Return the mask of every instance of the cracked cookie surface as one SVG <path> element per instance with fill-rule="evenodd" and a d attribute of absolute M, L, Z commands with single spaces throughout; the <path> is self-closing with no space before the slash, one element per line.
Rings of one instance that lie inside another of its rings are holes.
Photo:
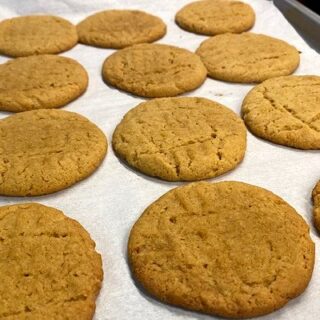
<path fill-rule="evenodd" d="M 113 147 L 116 153 L 133 167 L 146 174 L 170 181 L 206 179 L 220 175 L 234 168 L 244 157 L 246 146 L 246 129 L 242 121 L 233 111 L 222 105 L 204 98 L 184 97 L 179 98 L 164 98 L 151 100 L 140 104 L 128 112 L 117 127 L 113 135 Z"/>
<path fill-rule="evenodd" d="M 248 93 L 243 102 L 242 109 L 243 119 L 250 130 L 257 136 L 275 143 L 301 149 L 320 149 L 320 76 L 287 76 L 267 80 L 254 88 Z"/>
<path fill-rule="evenodd" d="M 23 16 L 5 20 L 0 22 L 0 53 L 14 57 L 18 57 L 42 54 L 56 54 L 70 49 L 76 45 L 78 41 L 78 37 L 76 27 L 68 21 L 60 17 L 55 16 L 41 15 L 35 16 Z"/>
<path fill-rule="evenodd" d="M 86 70 L 76 61 L 72 59 L 60 56 L 52 55 L 40 55 L 14 59 L 0 65 L 0 110 L 18 112 L 37 109 L 56 108 L 63 106 L 80 96 L 86 89 L 88 85 L 88 76 Z"/>
<path fill-rule="evenodd" d="M 270 78 L 288 75 L 294 72 L 298 66 L 300 61 L 299 53 L 296 48 L 279 39 L 260 34 L 246 32 L 241 34 L 224 34 L 215 36 L 204 41 L 197 50 L 196 53 L 200 56 L 208 71 L 209 76 L 216 79 L 230 82 L 247 83 L 258 83 Z"/>
<path fill-rule="evenodd" d="M 108 10 L 100 12 L 88 17 L 77 25 L 77 29 L 79 36 L 79 42 L 86 44 L 106 48 L 113 48 L 117 49 L 122 48 L 136 44 L 156 41 L 164 36 L 166 32 L 166 26 L 161 19 L 153 15 L 137 10 Z"/>
<path fill-rule="evenodd" d="M 283 306 L 291 299 L 302 293 L 309 283 L 314 265 L 314 244 L 310 238 L 308 226 L 300 215 L 281 198 L 262 188 L 238 182 L 222 182 L 213 184 L 205 182 L 197 182 L 171 190 L 148 207 L 134 225 L 131 231 L 128 244 L 128 255 L 133 275 L 150 294 L 167 303 L 193 310 L 232 318 L 251 317 L 266 314 Z"/>
<path fill-rule="evenodd" d="M 100 129 L 83 116 L 75 113 L 59 110 L 42 109 L 19 113 L 0 120 L 0 194 L 12 196 L 31 196 L 47 194 L 64 189 L 87 177 L 99 166 L 107 151 L 107 144 L 106 137 Z"/>
<path fill-rule="evenodd" d="M 207 73 L 206 69 L 201 60 L 197 55 L 185 49 L 167 45 L 159 44 L 140 44 L 120 50 L 108 57 L 104 63 L 102 72 L 104 80 L 111 85 L 139 96 L 150 97 L 162 97 L 173 96 L 196 89 L 205 81 Z"/>
<path fill-rule="evenodd" d="M 314 188 L 312 193 L 313 205 L 314 203 L 313 213 L 314 223 L 319 233 L 320 231 L 320 181 L 319 181 Z"/>
<path fill-rule="evenodd" d="M 0 319 L 7 320 L 65 320 L 70 319 L 88 320 L 92 319 L 95 309 L 95 300 L 100 290 L 103 274 L 101 257 L 95 250 L 95 244 L 85 229 L 76 221 L 67 217 L 59 210 L 35 203 L 22 204 L 0 207 L 0 279 L 1 283 L 0 290 Z"/>
<path fill-rule="evenodd" d="M 255 14 L 251 6 L 240 1 L 218 0 L 207 0 L 203 1 L 199 1 L 188 4 L 178 11 L 175 18 L 176 23 L 182 28 L 188 31 L 200 34 L 209 35 L 215 35 L 225 33 L 240 33 L 249 30 L 254 25 L 255 19 Z"/>

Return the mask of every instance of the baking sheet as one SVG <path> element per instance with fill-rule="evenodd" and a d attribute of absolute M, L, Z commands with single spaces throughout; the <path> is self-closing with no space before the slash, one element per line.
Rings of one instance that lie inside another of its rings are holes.
<path fill-rule="evenodd" d="M 311 3 L 307 1 L 287 0 L 274 0 L 275 5 L 277 6 L 288 20 L 304 38 L 306 41 L 312 47 L 320 53 L 320 15 L 310 9 L 307 5 L 311 5 Z M 315 2 L 312 4 L 316 4 Z"/>
<path fill-rule="evenodd" d="M 133 320 L 137 319 L 164 320 L 192 319 L 205 320 L 218 318 L 188 311 L 162 304 L 146 295 L 138 289 L 131 277 L 126 257 L 127 238 L 132 225 L 146 207 L 164 193 L 182 183 L 169 183 L 148 177 L 131 169 L 119 161 L 114 154 L 110 145 L 114 128 L 126 112 L 144 100 L 106 86 L 101 77 L 101 66 L 106 57 L 115 51 L 79 45 L 62 55 L 77 59 L 85 67 L 89 74 L 89 88 L 81 98 L 68 105 L 64 109 L 82 114 L 97 124 L 107 135 L 109 143 L 108 155 L 102 165 L 92 176 L 68 189 L 48 196 L 23 198 L 7 197 L 0 197 L 0 205 L 30 201 L 34 201 L 61 209 L 69 216 L 78 220 L 90 233 L 97 245 L 97 250 L 102 254 L 105 277 L 100 295 L 97 301 L 95 320 Z M 257 138 L 248 132 L 248 144 L 245 159 L 235 170 L 211 181 L 232 180 L 243 181 L 269 189 L 285 199 L 301 214 L 311 226 L 312 237 L 316 244 L 316 263 L 312 280 L 304 294 L 290 302 L 286 307 L 260 319 L 299 320 L 315 320 L 320 318 L 320 308 L 319 297 L 320 285 L 319 254 L 320 240 L 311 223 L 311 205 L 310 196 L 312 188 L 320 177 L 320 151 L 303 151 L 272 144 Z M 164 20 L 168 27 L 167 35 L 158 42 L 181 46 L 194 51 L 206 37 L 186 32 L 177 27 L 174 22 L 175 12 L 191 0 L 163 0 L 159 1 L 141 0 L 92 0 L 88 1 L 72 0 L 0 0 L 0 20 L 19 15 L 39 13 L 60 15 L 75 23 L 96 11 L 115 8 L 141 9 L 159 16 Z M 301 52 L 301 64 L 295 74 L 320 74 L 320 57 L 316 52 L 309 48 L 270 1 L 264 0 L 248 0 L 255 10 L 257 18 L 252 32 L 263 33 L 288 41 Z M 232 84 L 213 80 L 208 78 L 202 87 L 186 95 L 206 97 L 218 101 L 239 113 L 242 99 L 253 86 Z M 0 64 L 9 59 L 0 56 Z M 0 119 L 10 114 L 0 112 Z"/>

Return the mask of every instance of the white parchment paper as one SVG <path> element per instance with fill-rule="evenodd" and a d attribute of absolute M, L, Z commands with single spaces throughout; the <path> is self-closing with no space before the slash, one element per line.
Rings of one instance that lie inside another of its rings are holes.
<path fill-rule="evenodd" d="M 208 320 L 217 318 L 180 309 L 163 304 L 148 296 L 138 289 L 131 277 L 126 257 L 127 238 L 132 225 L 148 205 L 168 190 L 181 184 L 177 183 L 169 183 L 148 177 L 133 170 L 121 163 L 114 154 L 110 146 L 113 130 L 125 113 L 144 100 L 106 86 L 101 77 L 101 69 L 104 59 L 114 51 L 79 45 L 62 55 L 77 59 L 85 67 L 89 74 L 89 88 L 83 96 L 63 109 L 77 112 L 87 117 L 99 126 L 107 135 L 109 142 L 108 154 L 102 165 L 92 176 L 68 189 L 48 196 L 26 198 L 0 197 L 0 205 L 30 201 L 34 201 L 61 209 L 67 215 L 78 220 L 90 233 L 97 245 L 97 250 L 102 254 L 105 277 L 100 295 L 97 301 L 95 320 L 177 320 L 188 319 Z M 248 144 L 245 159 L 236 169 L 211 181 L 232 180 L 243 181 L 269 189 L 285 199 L 301 214 L 310 225 L 312 237 L 316 244 L 316 262 L 313 277 L 307 290 L 280 310 L 260 319 L 267 320 L 320 320 L 320 274 L 319 255 L 320 239 L 311 223 L 312 207 L 310 196 L 313 187 L 320 177 L 320 151 L 302 151 L 269 143 L 248 133 Z M 184 47 L 194 51 L 206 37 L 193 34 L 182 30 L 173 22 L 176 11 L 191 0 L 24 0 L 0 0 L 0 20 L 14 16 L 38 13 L 45 13 L 59 15 L 77 23 L 90 14 L 104 9 L 121 8 L 141 9 L 159 16 L 164 20 L 168 28 L 167 35 L 158 42 Z M 271 2 L 266 0 L 244 0 L 252 5 L 256 13 L 256 23 L 252 31 L 269 35 L 288 41 L 301 52 L 301 64 L 295 74 L 320 74 L 320 56 L 305 43 Z M 242 100 L 252 86 L 231 84 L 213 80 L 208 78 L 202 86 L 188 95 L 206 97 L 219 102 L 239 113 Z M 8 57 L 0 57 L 0 63 L 7 61 Z M 1 112 L 0 119 L 10 114 Z"/>

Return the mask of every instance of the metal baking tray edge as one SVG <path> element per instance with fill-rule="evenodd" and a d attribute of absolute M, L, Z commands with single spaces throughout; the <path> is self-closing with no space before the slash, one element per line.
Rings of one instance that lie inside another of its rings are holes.
<path fill-rule="evenodd" d="M 320 52 L 320 16 L 316 13 L 302 4 L 295 0 L 273 0 L 274 3 L 283 14 L 286 18 L 293 26 L 309 45 L 317 51 Z"/>

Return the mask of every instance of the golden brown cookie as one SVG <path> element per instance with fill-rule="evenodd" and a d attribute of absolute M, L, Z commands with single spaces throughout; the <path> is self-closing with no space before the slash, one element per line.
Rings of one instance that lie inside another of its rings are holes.
<path fill-rule="evenodd" d="M 178 11 L 175 18 L 176 23 L 182 28 L 188 31 L 200 34 L 209 35 L 214 35 L 226 33 L 240 33 L 249 30 L 254 25 L 255 19 L 255 14 L 251 6 L 240 1 L 218 0 L 206 0 L 202 1 L 197 1 L 188 4 Z"/>
<path fill-rule="evenodd" d="M 242 109 L 242 114 L 245 122 L 249 129 L 256 135 L 272 142 L 301 149 L 320 149 L 320 103 L 320 76 L 286 76 L 267 80 L 254 88 L 248 93 L 243 102 Z"/>
<path fill-rule="evenodd" d="M 167 303 L 193 310 L 226 317 L 245 318 L 266 314 L 282 307 L 291 299 L 301 294 L 308 285 L 313 271 L 315 248 L 309 234 L 308 226 L 300 215 L 281 198 L 262 188 L 238 182 L 222 182 L 213 184 L 204 182 L 190 184 L 171 190 L 148 207 L 132 228 L 128 245 L 128 255 L 133 275 L 150 294 Z"/>
<path fill-rule="evenodd" d="M 88 320 L 92 319 L 95 309 L 95 300 L 100 290 L 103 274 L 101 256 L 95 250 L 95 244 L 85 229 L 76 221 L 67 217 L 59 210 L 35 203 L 27 203 L 0 207 L 0 279 L 1 283 L 0 290 L 0 319 L 24 320 L 57 319 L 75 319 Z"/>
<path fill-rule="evenodd" d="M 80 96 L 86 89 L 88 85 L 88 76 L 86 70 L 76 61 L 72 59 L 60 56 L 52 55 L 39 55 L 37 56 L 23 57 L 12 60 L 0 65 L 0 110 L 16 112 L 26 111 L 36 109 L 58 108 L 63 106 Z"/>
<path fill-rule="evenodd" d="M 120 50 L 111 55 L 105 60 L 102 71 L 104 80 L 111 85 L 139 96 L 150 97 L 164 97 L 173 96 L 196 89 L 205 81 L 207 73 L 206 69 L 198 56 L 185 49 L 167 45 L 159 44 L 139 44 L 131 47 Z"/>
<path fill-rule="evenodd" d="M 217 176 L 231 170 L 241 162 L 244 156 L 246 148 L 246 129 L 241 119 L 232 111 L 219 103 L 204 98 L 182 97 L 180 98 L 169 98 L 155 99 L 142 103 L 127 113 L 113 134 L 113 147 L 116 153 L 133 167 L 146 174 L 170 181 L 188 181 L 205 179 Z"/>
<path fill-rule="evenodd" d="M 209 76 L 216 79 L 230 82 L 249 83 L 258 83 L 270 78 L 292 74 L 298 66 L 300 60 L 299 53 L 295 48 L 284 41 L 261 34 L 247 33 L 241 34 L 224 34 L 213 37 L 206 40 L 201 44 L 196 53 L 200 56 L 208 71 Z"/>
<path fill-rule="evenodd" d="M 10 116 L 0 121 L 0 194 L 11 196 L 33 196 L 47 194 L 64 189 L 89 176 L 99 166 L 107 151 L 107 144 L 106 137 L 100 129 L 83 116 L 75 113 L 59 110 L 51 110 L 46 109 L 23 112 Z"/>
<path fill-rule="evenodd" d="M 107 48 L 114 48 L 118 49 L 133 45 L 133 44 L 153 42 L 163 37 L 166 32 L 166 26 L 160 18 L 144 12 L 136 10 L 106 10 L 95 14 L 88 17 L 77 25 L 77 29 L 79 37 L 79 41 L 84 44 Z"/>
<path fill-rule="evenodd" d="M 56 54 L 70 49 L 78 43 L 78 37 L 76 27 L 68 21 L 60 17 L 43 15 L 33 15 L 31 16 L 25 16 L 4 20 L 0 22 L 0 53 L 10 56 L 17 57 L 27 56 L 41 54 Z"/>
<path fill-rule="evenodd" d="M 313 212 L 314 223 L 318 231 L 320 232 L 320 181 L 319 181 L 313 190 L 312 195 L 314 207 Z"/>

